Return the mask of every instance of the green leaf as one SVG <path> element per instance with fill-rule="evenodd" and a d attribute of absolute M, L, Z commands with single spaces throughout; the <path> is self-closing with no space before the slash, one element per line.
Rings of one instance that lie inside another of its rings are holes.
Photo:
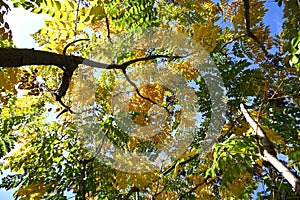
<path fill-rule="evenodd" d="M 293 58 L 291 60 L 292 64 L 297 64 L 299 62 L 299 58 L 295 55 L 291 57 Z"/>

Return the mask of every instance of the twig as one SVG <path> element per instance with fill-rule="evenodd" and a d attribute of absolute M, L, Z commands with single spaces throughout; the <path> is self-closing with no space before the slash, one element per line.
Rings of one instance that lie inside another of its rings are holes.
<path fill-rule="evenodd" d="M 110 130 L 110 128 L 108 128 L 103 136 L 102 136 L 100 145 L 97 146 L 96 152 L 94 157 L 97 157 L 99 154 L 103 146 L 105 137 L 107 137 L 108 133 Z"/>
<path fill-rule="evenodd" d="M 180 166 L 184 165 L 195 159 L 200 156 L 200 153 L 198 153 L 192 156 L 188 159 L 179 163 Z M 165 175 L 169 173 L 175 168 L 176 164 L 173 165 L 163 172 L 162 171 L 162 175 Z"/>
<path fill-rule="evenodd" d="M 159 105 L 159 104 L 148 97 L 143 96 L 140 92 L 137 86 L 128 76 L 126 72 L 126 69 L 128 66 L 137 62 L 151 60 L 158 58 L 162 58 L 177 59 L 186 57 L 192 54 L 188 54 L 187 56 L 177 56 L 159 55 L 151 55 L 146 57 L 134 59 L 126 62 L 120 65 L 114 65 L 114 68 L 121 69 L 126 79 L 135 89 L 135 90 L 139 97 L 148 101 L 158 106 L 164 108 L 170 115 L 170 113 L 169 109 L 165 106 Z M 109 66 L 108 69 L 110 68 Z"/>
<path fill-rule="evenodd" d="M 89 41 L 89 39 L 79 39 L 75 40 L 72 42 L 66 45 L 64 49 L 63 50 L 63 55 L 66 55 L 66 52 L 69 47 L 73 44 L 80 41 Z"/>
<path fill-rule="evenodd" d="M 223 44 L 220 49 L 222 50 L 223 49 L 228 45 L 237 40 L 248 35 L 244 34 L 242 34 L 238 36 Z"/>
<path fill-rule="evenodd" d="M 262 107 L 264 103 L 265 98 L 266 100 L 266 96 L 267 84 L 265 84 L 264 89 L 264 95 L 263 99 L 260 104 L 259 107 L 256 118 L 257 124 L 259 121 L 260 115 L 262 108 Z M 259 142 L 258 129 L 258 125 L 257 128 L 254 130 L 257 138 L 256 139 L 257 144 L 259 153 L 260 155 L 262 151 L 261 152 L 262 148 Z M 273 151 L 274 155 L 276 155 L 276 151 L 275 154 Z"/>
<path fill-rule="evenodd" d="M 69 110 L 65 108 L 65 109 L 62 110 L 56 117 L 57 119 L 63 114 L 69 111 Z"/>
<path fill-rule="evenodd" d="M 112 40 L 110 36 L 110 29 L 109 20 L 106 14 L 105 20 L 106 19 L 107 33 L 107 37 L 109 40 L 111 44 L 113 44 Z"/>
<path fill-rule="evenodd" d="M 75 37 L 74 37 L 76 40 L 77 33 L 77 29 L 79 20 L 77 19 L 79 19 L 79 15 L 78 15 L 80 7 L 81 1 L 82 0 L 78 0 L 77 6 L 78 4 L 78 6 L 76 10 L 75 25 L 74 33 Z"/>
<path fill-rule="evenodd" d="M 157 103 L 148 97 L 143 96 L 140 92 L 137 86 L 128 76 L 126 72 L 126 70 L 122 70 L 123 73 L 126 79 L 135 89 L 135 90 L 139 97 L 141 97 L 141 98 L 146 100 L 154 104 L 155 105 L 156 105 L 165 109 L 168 113 L 169 115 L 170 113 L 169 109 L 165 106 L 163 106 Z"/>
<path fill-rule="evenodd" d="M 126 70 L 122 70 L 123 73 L 126 79 L 135 89 L 138 95 L 139 96 L 144 99 L 147 100 L 156 105 L 160 105 L 151 99 L 142 95 L 139 91 L 138 87 L 137 86 L 128 76 L 126 72 Z"/>
<path fill-rule="evenodd" d="M 130 65 L 138 62 L 145 61 L 153 60 L 158 58 L 162 58 L 175 59 L 185 58 L 193 54 L 194 53 L 190 53 L 190 54 L 183 56 L 176 56 L 164 55 L 158 54 L 160 55 L 152 55 L 140 58 L 135 58 L 137 59 L 130 60 L 121 64 L 114 64 L 108 65 L 107 69 L 119 69 L 126 70 L 126 68 Z"/>
<path fill-rule="evenodd" d="M 269 97 L 268 100 L 274 100 L 286 98 L 291 98 L 295 96 L 300 96 L 300 93 L 296 93 L 296 95 L 294 92 L 293 94 L 289 94 L 277 97 Z"/>
<path fill-rule="evenodd" d="M 166 190 L 165 186 L 161 191 L 157 192 L 158 188 L 157 186 L 156 190 L 156 192 L 153 196 L 152 194 L 153 197 L 151 198 L 154 199 L 159 195 Z M 158 181 L 157 181 L 158 183 L 160 182 Z"/>
<path fill-rule="evenodd" d="M 226 132 L 226 133 L 219 136 L 217 140 L 217 141 L 221 143 L 225 137 L 229 137 L 230 136 L 229 134 L 230 132 L 234 127 L 238 121 L 242 116 L 242 114 L 239 114 L 237 117 L 237 118 L 230 122 L 231 125 L 230 126 Z"/>

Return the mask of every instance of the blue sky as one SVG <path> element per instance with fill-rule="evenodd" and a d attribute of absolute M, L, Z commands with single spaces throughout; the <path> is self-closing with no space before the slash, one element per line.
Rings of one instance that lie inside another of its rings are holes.
<path fill-rule="evenodd" d="M 34 41 L 30 35 L 30 34 L 34 33 L 40 29 L 44 24 L 44 19 L 43 21 L 44 16 L 31 13 L 21 8 L 17 8 L 11 10 L 9 14 L 6 18 L 12 30 L 13 34 L 13 38 L 15 45 L 19 48 L 32 48 L 39 49 L 38 45 L 34 43 Z M 266 25 L 270 25 L 272 35 L 279 33 L 281 31 L 282 17 L 282 8 L 279 8 L 276 2 L 272 1 L 266 1 L 266 5 L 269 10 L 266 15 L 265 20 L 264 19 Z M 7 191 L 0 189 L 0 200 L 13 200 L 13 196 L 14 190 Z M 4 175 L 8 174 L 8 171 L 4 171 Z M 0 178 L 4 176 L 0 176 Z"/>

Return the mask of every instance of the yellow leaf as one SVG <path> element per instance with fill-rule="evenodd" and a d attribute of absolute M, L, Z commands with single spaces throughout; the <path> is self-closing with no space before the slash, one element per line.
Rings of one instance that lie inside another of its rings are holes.
<path fill-rule="evenodd" d="M 78 23 L 77 26 L 77 30 L 82 30 L 87 27 L 87 25 L 83 23 Z"/>
<path fill-rule="evenodd" d="M 65 0 L 64 3 L 65 7 L 66 6 L 65 10 L 66 8 L 66 11 L 76 11 L 78 7 L 77 3 L 74 1 Z"/>
<path fill-rule="evenodd" d="M 257 118 L 259 113 L 259 117 L 262 117 L 264 118 L 268 116 L 264 113 L 259 112 L 255 110 L 251 110 L 250 113 L 251 116 L 255 118 Z"/>
<path fill-rule="evenodd" d="M 136 94 L 130 99 L 129 106 L 129 110 L 132 112 L 137 114 L 135 118 L 134 119 L 135 123 L 140 124 L 138 125 L 144 126 L 151 122 L 147 119 L 147 117 L 148 113 L 153 105 L 153 103 L 148 100 L 144 98 L 142 98 L 137 94 Z M 160 105 L 161 105 L 164 99 L 164 95 L 165 89 L 163 86 L 156 84 L 146 84 L 140 87 L 140 92 L 143 96 L 148 98 Z"/>
<path fill-rule="evenodd" d="M 105 18 L 105 13 L 104 6 L 103 4 L 99 4 L 91 8 L 89 15 L 92 16 L 94 16 L 92 22 L 94 22 L 103 18 L 104 16 Z"/>
<path fill-rule="evenodd" d="M 21 97 L 17 98 L 16 105 L 17 107 L 24 108 L 28 108 L 37 103 L 40 100 L 37 97 L 33 96 L 24 96 L 26 97 Z"/>
<path fill-rule="evenodd" d="M 250 173 L 246 172 L 247 173 L 240 174 L 236 177 L 235 178 L 231 183 L 227 183 L 227 187 L 222 187 L 221 192 L 222 199 L 239 199 L 239 196 L 243 193 L 245 188 L 252 182 L 253 182 L 252 177 Z"/>
<path fill-rule="evenodd" d="M 256 165 L 257 163 L 261 168 L 263 164 L 263 159 L 259 158 L 260 159 L 256 159 L 255 161 Z"/>
<path fill-rule="evenodd" d="M 55 11 L 53 17 L 54 18 L 60 20 L 62 15 L 61 11 Z"/>
<path fill-rule="evenodd" d="M 197 191 L 195 191 L 197 195 L 197 199 L 205 199 L 216 200 L 218 199 L 216 195 L 211 191 L 213 191 L 213 187 L 210 183 L 209 185 L 205 184 L 201 184 L 196 190 Z"/>
<path fill-rule="evenodd" d="M 177 72 L 178 72 L 187 80 L 195 80 L 198 76 L 199 78 L 200 74 L 199 70 L 196 69 L 198 68 L 194 68 L 190 62 L 183 62 L 185 63 L 175 64 L 173 65 L 172 68 L 173 69 Z"/>
<path fill-rule="evenodd" d="M 128 142 L 128 146 L 129 150 L 133 149 L 137 144 L 138 143 L 138 139 L 135 137 L 131 137 L 130 141 Z"/>
<path fill-rule="evenodd" d="M 186 151 L 181 157 L 180 162 L 181 162 L 190 157 L 191 156 L 192 156 L 198 153 L 198 150 L 196 148 L 192 148 L 190 151 Z"/>
<path fill-rule="evenodd" d="M 229 124 L 225 124 L 223 127 L 223 131 L 226 132 L 230 130 L 232 132 L 236 135 L 240 136 L 243 135 L 249 130 L 250 126 L 247 121 L 242 121 L 241 123 L 237 123 L 233 125 Z"/>
<path fill-rule="evenodd" d="M 220 31 L 220 27 L 219 26 L 214 24 L 210 21 L 209 22 L 201 24 L 200 26 L 196 25 L 193 25 L 194 35 L 193 34 L 193 39 L 198 42 L 202 46 L 209 52 L 212 52 L 216 46 L 216 42 L 218 39 Z"/>
<path fill-rule="evenodd" d="M 50 185 L 52 184 L 44 185 L 44 183 L 42 182 L 38 183 L 33 183 L 27 186 L 23 187 L 20 188 L 15 195 L 16 199 L 18 197 L 25 197 L 26 199 L 30 199 L 37 200 L 41 199 L 43 195 L 47 192 L 48 187 L 52 186 Z"/>
<path fill-rule="evenodd" d="M 284 148 L 285 147 L 285 143 L 283 138 L 275 131 L 264 126 L 261 126 L 261 127 L 264 131 L 265 132 L 267 137 L 272 141 L 277 144 L 281 144 Z"/>
<path fill-rule="evenodd" d="M 1 115 L 5 118 L 9 118 L 10 114 L 10 110 L 6 107 L 5 106 L 2 110 Z"/>
<path fill-rule="evenodd" d="M 179 166 L 180 162 L 177 162 L 175 166 L 174 171 L 173 178 L 176 178 L 178 173 L 179 168 L 180 164 Z"/>

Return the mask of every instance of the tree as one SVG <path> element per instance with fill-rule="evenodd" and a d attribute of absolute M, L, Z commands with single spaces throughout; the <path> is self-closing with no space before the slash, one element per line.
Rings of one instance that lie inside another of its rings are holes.
<path fill-rule="evenodd" d="M 31 12 L 48 15 L 43 28 L 32 36 L 44 50 L 18 49 L 13 44 L 13 36 L 4 18 L 10 7 L 4 1 L 0 0 L 0 74 L 1 92 L 0 156 L 6 159 L 0 170 L 10 169 L 14 174 L 3 178 L 0 187 L 7 189 L 17 188 L 15 199 L 67 199 L 66 192 L 72 191 L 76 199 L 245 199 L 251 198 L 272 199 L 294 199 L 300 196 L 299 83 L 300 16 L 299 1 L 277 0 L 273 2 L 256 0 L 216 1 L 197 1 L 91 0 L 65 1 L 53 0 L 13 0 L 15 8 L 21 6 Z M 264 21 L 268 4 L 276 4 L 283 9 L 282 32 L 274 35 Z M 56 115 L 56 119 L 49 117 L 51 113 Z M 153 168 L 153 164 L 161 168 Z"/>

